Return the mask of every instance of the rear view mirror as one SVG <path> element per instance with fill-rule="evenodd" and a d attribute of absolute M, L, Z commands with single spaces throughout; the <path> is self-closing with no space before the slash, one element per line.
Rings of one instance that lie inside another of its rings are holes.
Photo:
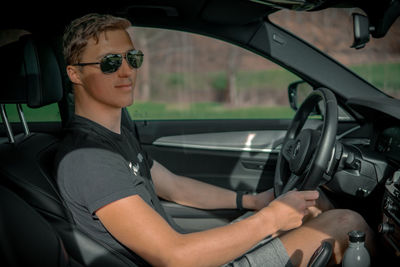
<path fill-rule="evenodd" d="M 354 13 L 353 14 L 353 25 L 354 37 L 354 41 L 351 47 L 353 48 L 360 49 L 362 48 L 369 42 L 370 38 L 370 29 L 368 17 L 365 16 L 360 14 Z"/>

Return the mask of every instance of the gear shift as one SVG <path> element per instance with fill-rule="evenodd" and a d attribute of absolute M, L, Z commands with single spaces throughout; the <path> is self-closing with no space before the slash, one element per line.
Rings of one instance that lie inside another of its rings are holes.
<path fill-rule="evenodd" d="M 317 248 L 317 249 L 312 256 L 307 266 L 308 267 L 325 267 L 329 261 L 331 257 L 332 253 L 332 246 L 329 242 L 325 241 L 321 244 L 321 246 Z"/>

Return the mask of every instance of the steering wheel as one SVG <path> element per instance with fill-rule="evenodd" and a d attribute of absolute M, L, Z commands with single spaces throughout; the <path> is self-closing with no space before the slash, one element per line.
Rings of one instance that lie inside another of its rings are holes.
<path fill-rule="evenodd" d="M 332 155 L 336 140 L 336 136 L 338 120 L 337 102 L 334 94 L 329 90 L 325 88 L 318 88 L 311 93 L 302 104 L 296 113 L 287 131 L 278 158 L 274 181 L 274 192 L 276 197 L 289 191 L 294 189 L 303 190 L 315 190 L 323 181 L 322 177 L 327 168 L 328 163 Z M 324 106 L 323 123 L 322 131 L 311 129 L 302 129 L 310 114 L 321 100 Z"/>

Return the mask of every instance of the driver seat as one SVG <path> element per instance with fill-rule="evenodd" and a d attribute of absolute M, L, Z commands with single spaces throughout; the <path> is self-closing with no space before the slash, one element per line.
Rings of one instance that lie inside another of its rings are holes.
<path fill-rule="evenodd" d="M 54 229 L 60 237 L 68 254 L 79 263 L 85 266 L 137 266 L 131 260 L 104 244 L 90 238 L 83 232 L 78 229 L 58 190 L 53 174 L 53 162 L 59 140 L 59 136 L 40 132 L 30 132 L 28 125 L 25 120 L 21 104 L 26 104 L 32 108 L 38 108 L 60 101 L 63 93 L 62 78 L 59 65 L 53 48 L 42 39 L 36 38 L 32 35 L 25 35 L 15 42 L 6 45 L 0 48 L 0 57 L 7 63 L 0 66 L 1 79 L 3 83 L 0 93 L 0 101 L 2 122 L 7 132 L 7 140 L 0 143 L 0 184 L 14 192 L 40 214 Z M 23 129 L 22 133 L 14 134 L 3 104 L 16 104 Z M 32 228 L 26 224 L 28 218 L 21 208 L 20 223 L 25 223 L 25 227 L 31 231 L 42 231 L 42 228 Z M 21 247 L 17 254 L 24 255 L 24 250 L 35 249 Z M 0 225 L 4 222 L 1 218 Z M 34 234 L 29 236 L 34 238 Z"/>
<path fill-rule="evenodd" d="M 46 267 L 83 266 L 70 258 L 65 249 L 62 241 L 57 234 L 52 226 L 30 206 L 13 192 L 0 185 L 0 237 L 1 235 L 0 248 L 1 262 L 3 266 L 39 266 Z M 30 222 L 27 228 L 26 221 Z M 23 214 L 23 220 L 21 220 L 21 214 Z"/>

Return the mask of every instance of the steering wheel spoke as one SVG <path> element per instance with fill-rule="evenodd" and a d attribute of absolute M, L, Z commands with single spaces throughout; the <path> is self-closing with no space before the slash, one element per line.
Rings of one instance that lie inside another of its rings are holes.
<path fill-rule="evenodd" d="M 296 188 L 296 187 L 299 183 L 301 177 L 292 173 L 288 179 L 282 190 L 282 194 L 286 193 L 287 192 Z"/>

